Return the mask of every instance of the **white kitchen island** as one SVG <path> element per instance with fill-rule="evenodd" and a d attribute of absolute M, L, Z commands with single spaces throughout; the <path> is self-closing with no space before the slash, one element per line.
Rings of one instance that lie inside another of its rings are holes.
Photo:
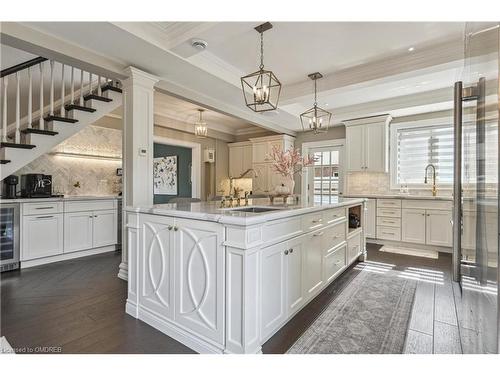
<path fill-rule="evenodd" d="M 252 201 L 250 207 L 239 207 L 232 209 L 220 209 L 219 204 L 206 202 L 181 205 L 169 204 L 144 207 L 127 207 L 128 285 L 127 313 L 145 322 L 198 352 L 205 353 L 260 353 L 262 345 L 313 298 L 338 277 L 347 267 L 365 254 L 365 237 L 363 231 L 365 198 L 345 199 L 339 198 L 336 203 L 280 206 L 268 206 L 267 201 Z M 359 228 L 349 228 L 348 221 L 349 213 L 357 214 L 362 222 Z M 249 208 L 265 212 L 246 212 L 240 210 Z"/>

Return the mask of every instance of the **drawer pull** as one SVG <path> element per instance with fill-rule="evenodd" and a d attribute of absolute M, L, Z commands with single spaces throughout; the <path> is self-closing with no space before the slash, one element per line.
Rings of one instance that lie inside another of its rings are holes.
<path fill-rule="evenodd" d="M 52 218 L 55 216 L 38 216 L 40 217 L 36 217 L 36 219 L 41 219 Z"/>
<path fill-rule="evenodd" d="M 391 232 L 381 232 L 384 234 L 391 235 L 395 235 L 395 233 Z"/>
<path fill-rule="evenodd" d="M 293 248 L 291 248 L 290 250 L 289 248 L 289 253 L 292 254 L 293 252 Z"/>
<path fill-rule="evenodd" d="M 341 262 L 342 261 L 338 261 L 333 265 L 337 265 L 336 266 L 340 264 Z"/>
<path fill-rule="evenodd" d="M 319 220 L 312 220 L 313 225 L 314 224 L 323 222 L 322 221 L 322 219 L 317 219 Z"/>
<path fill-rule="evenodd" d="M 337 239 L 340 238 L 340 235 L 337 235 L 333 236 L 333 239 Z"/>
<path fill-rule="evenodd" d="M 45 207 L 36 207 L 35 209 L 39 210 L 50 209 L 56 208 L 53 206 L 47 206 Z"/>
<path fill-rule="evenodd" d="M 323 235 L 325 233 L 323 232 L 319 232 L 321 233 L 317 233 L 313 234 L 314 237 L 318 237 Z"/>
<path fill-rule="evenodd" d="M 288 255 L 289 253 L 288 249 L 287 251 L 286 249 L 284 252 L 285 255 Z"/>

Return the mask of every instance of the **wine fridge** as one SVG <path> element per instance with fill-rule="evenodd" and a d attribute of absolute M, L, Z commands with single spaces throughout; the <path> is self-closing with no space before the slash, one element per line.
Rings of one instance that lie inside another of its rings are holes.
<path fill-rule="evenodd" d="M 14 203 L 10 204 L 2 204 L 0 206 L 0 272 L 12 270 L 19 268 L 20 252 L 20 246 L 19 242 L 20 238 L 19 233 L 19 204 Z"/>

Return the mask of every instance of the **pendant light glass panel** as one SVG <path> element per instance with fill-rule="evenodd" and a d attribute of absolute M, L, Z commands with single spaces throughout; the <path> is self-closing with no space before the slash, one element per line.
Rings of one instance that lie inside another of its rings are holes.
<path fill-rule="evenodd" d="M 208 134 L 208 129 L 206 125 L 206 121 L 205 123 L 202 118 L 202 114 L 205 110 L 199 109 L 199 119 L 195 124 L 195 133 L 196 137 L 201 138 L 206 138 Z"/>

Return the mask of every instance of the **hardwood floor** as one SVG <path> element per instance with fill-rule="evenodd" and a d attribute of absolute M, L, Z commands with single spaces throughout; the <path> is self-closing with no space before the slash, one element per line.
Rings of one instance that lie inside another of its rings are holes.
<path fill-rule="evenodd" d="M 110 253 L 11 272 L 1 274 L 1 319 L 0 336 L 6 336 L 11 346 L 21 352 L 34 352 L 43 348 L 54 347 L 56 352 L 75 353 L 193 353 L 190 349 L 142 322 L 127 315 L 124 310 L 127 290 L 126 283 L 115 276 L 121 259 L 119 253 Z M 378 251 L 380 246 L 368 245 L 368 264 L 392 268 L 419 279 L 407 340 L 405 353 L 450 353 L 461 352 L 451 280 L 449 273 L 452 258 L 442 253 L 438 260 L 382 252 Z M 354 264 L 263 345 L 263 353 L 285 353 L 290 347 L 361 270 L 360 266 Z"/>

